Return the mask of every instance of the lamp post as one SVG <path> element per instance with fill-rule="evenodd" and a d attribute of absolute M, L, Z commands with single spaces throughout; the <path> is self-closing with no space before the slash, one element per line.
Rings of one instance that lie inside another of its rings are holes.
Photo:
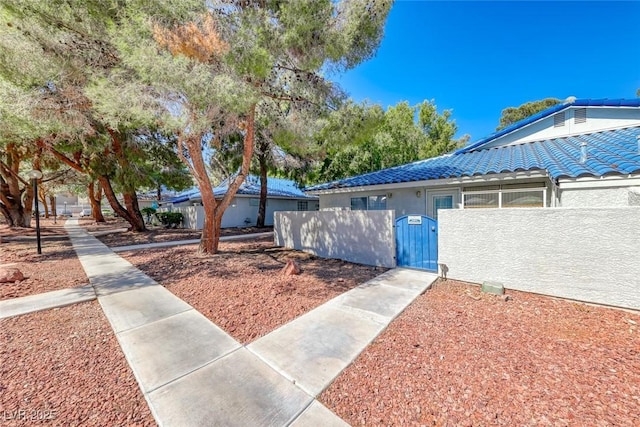
<path fill-rule="evenodd" d="M 37 170 L 33 170 L 28 173 L 28 176 L 32 179 L 33 183 L 33 187 L 35 203 L 36 232 L 37 240 L 37 254 L 42 254 L 41 245 L 40 227 L 39 216 L 39 211 L 38 192 L 37 183 L 38 179 L 42 178 L 43 175 L 41 171 Z"/>

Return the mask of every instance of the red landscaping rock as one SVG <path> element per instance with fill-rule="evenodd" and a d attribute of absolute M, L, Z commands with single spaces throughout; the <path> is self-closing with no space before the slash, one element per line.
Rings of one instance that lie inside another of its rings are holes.
<path fill-rule="evenodd" d="M 297 275 L 301 273 L 300 267 L 296 261 L 291 259 L 289 259 L 286 264 L 281 271 L 282 274 L 286 276 Z"/>
<path fill-rule="evenodd" d="M 8 283 L 13 282 L 20 281 L 24 279 L 24 277 L 22 273 L 19 269 L 10 267 L 0 268 L 0 283 Z"/>

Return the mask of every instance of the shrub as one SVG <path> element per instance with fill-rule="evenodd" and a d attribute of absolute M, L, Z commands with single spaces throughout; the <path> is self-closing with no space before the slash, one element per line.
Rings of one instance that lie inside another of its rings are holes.
<path fill-rule="evenodd" d="M 176 228 L 182 224 L 183 218 L 182 213 L 176 212 L 161 212 L 156 214 L 156 216 L 161 223 L 167 228 Z"/>
<path fill-rule="evenodd" d="M 141 208 L 141 212 L 146 218 L 146 224 L 151 224 L 151 219 L 153 214 L 154 215 L 156 213 L 156 209 L 152 207 L 146 207 L 142 209 Z"/>

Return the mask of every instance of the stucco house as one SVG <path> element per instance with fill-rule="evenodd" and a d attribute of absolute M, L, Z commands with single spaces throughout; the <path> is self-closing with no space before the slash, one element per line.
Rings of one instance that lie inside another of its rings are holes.
<path fill-rule="evenodd" d="M 418 214 L 437 219 L 439 209 L 455 209 L 538 207 L 615 207 L 640 205 L 640 99 L 597 100 L 568 98 L 565 102 L 547 109 L 450 154 L 306 188 L 307 193 L 319 196 L 320 210 L 395 210 L 396 217 Z"/>
<path fill-rule="evenodd" d="M 454 279 L 475 283 L 491 282 L 503 284 L 505 288 L 640 310 L 639 265 L 640 236 L 640 100 L 568 100 L 449 154 L 311 187 L 306 190 L 320 197 L 319 212 L 281 212 L 276 214 L 275 239 L 278 245 L 307 251 L 319 256 L 372 265 L 424 269 Z"/>
<path fill-rule="evenodd" d="M 294 181 L 278 178 L 269 177 L 267 181 L 267 199 L 265 225 L 273 225 L 273 216 L 275 211 L 313 211 L 319 209 L 319 202 L 317 196 L 305 194 Z M 249 175 L 240 187 L 230 205 L 223 215 L 222 228 L 235 227 L 255 226 L 258 214 L 260 191 L 260 177 Z M 170 209 L 174 211 L 181 211 L 185 216 L 185 227 L 199 229 L 203 227 L 204 215 L 202 205 L 202 199 L 198 188 L 194 187 L 179 194 L 169 200 Z M 213 189 L 216 198 L 221 199 L 227 192 L 229 181 L 225 180 Z"/>

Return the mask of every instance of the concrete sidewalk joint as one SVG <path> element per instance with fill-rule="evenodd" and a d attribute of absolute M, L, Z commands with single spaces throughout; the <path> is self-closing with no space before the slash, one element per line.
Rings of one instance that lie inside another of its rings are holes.
<path fill-rule="evenodd" d="M 239 426 L 254 425 L 298 426 L 316 425 L 344 427 L 346 423 L 315 399 L 401 312 L 438 277 L 434 274 L 402 269 L 391 270 L 352 290 L 335 298 L 248 345 L 243 346 L 211 321 L 122 258 L 77 225 L 77 221 L 69 220 L 66 225 L 75 250 L 97 294 L 99 302 L 116 335 L 118 341 L 157 422 L 162 426 L 186 426 L 219 425 Z M 158 244 L 140 245 L 117 248 L 121 251 L 183 244 L 183 242 L 166 242 Z M 237 240 L 268 236 L 270 232 L 250 235 L 228 236 L 223 240 Z"/>
<path fill-rule="evenodd" d="M 5 318 L 12 317 L 49 309 L 56 308 L 96 299 L 96 293 L 91 285 L 86 285 L 78 287 L 63 289 L 39 294 L 0 301 L 0 318 Z"/>
<path fill-rule="evenodd" d="M 319 395 L 412 301 L 429 287 L 437 278 L 436 274 L 410 270 L 396 269 L 384 274 L 337 297 L 248 345 L 247 348 L 284 376 L 294 382 L 313 397 Z"/>

